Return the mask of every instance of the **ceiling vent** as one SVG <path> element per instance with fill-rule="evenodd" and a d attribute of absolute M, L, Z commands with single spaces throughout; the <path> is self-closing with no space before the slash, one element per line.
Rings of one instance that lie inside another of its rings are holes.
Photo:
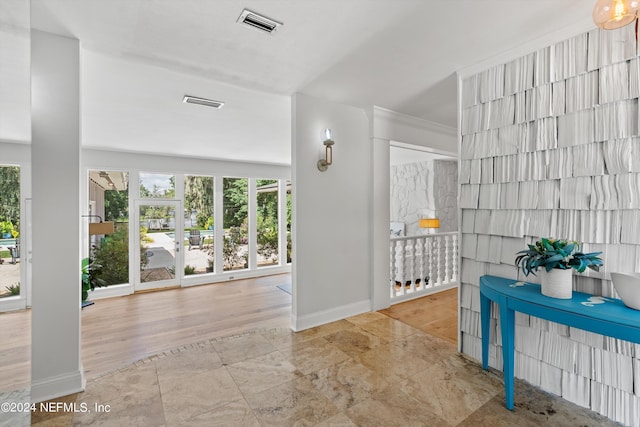
<path fill-rule="evenodd" d="M 249 10 L 248 9 L 244 9 L 239 17 L 236 22 L 246 25 L 259 30 L 270 34 L 277 30 L 280 26 L 284 25 L 282 23 L 274 20 L 265 16 Z"/>
<path fill-rule="evenodd" d="M 219 109 L 224 106 L 224 102 L 212 100 L 208 99 L 185 95 L 183 99 L 183 103 L 188 103 L 201 105 L 215 108 Z"/>

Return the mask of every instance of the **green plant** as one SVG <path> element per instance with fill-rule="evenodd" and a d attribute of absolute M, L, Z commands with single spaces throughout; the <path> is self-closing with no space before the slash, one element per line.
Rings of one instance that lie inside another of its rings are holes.
<path fill-rule="evenodd" d="M 188 275 L 192 275 L 196 273 L 196 267 L 191 265 L 186 265 L 184 268 L 184 272 L 185 276 Z"/>
<path fill-rule="evenodd" d="M 118 224 L 116 228 L 115 233 L 105 237 L 100 243 L 92 249 L 91 257 L 95 263 L 102 266 L 91 273 L 104 282 L 106 286 L 127 283 L 129 282 L 129 258 L 128 227 L 124 225 Z M 141 246 L 141 263 L 144 267 L 148 262 L 148 258 L 145 247 Z"/>
<path fill-rule="evenodd" d="M 263 218 L 262 216 L 258 216 L 257 245 L 257 252 L 267 259 L 277 262 L 278 244 L 278 229 L 277 218 L 271 217 Z"/>
<path fill-rule="evenodd" d="M 85 302 L 88 297 L 88 291 L 93 290 L 98 287 L 106 286 L 105 282 L 99 278 L 97 273 L 103 267 L 94 261 L 89 258 L 83 258 L 81 265 L 81 291 L 82 301 Z"/>
<path fill-rule="evenodd" d="M 9 234 L 13 235 L 14 227 L 13 223 L 9 220 L 5 221 L 0 221 L 0 233 L 3 234 Z"/>
<path fill-rule="evenodd" d="M 231 227 L 228 231 L 228 235 L 224 237 L 223 251 L 224 267 L 227 270 L 232 270 L 238 268 L 246 268 L 247 254 L 243 255 L 240 253 L 241 247 L 245 242 L 246 236 L 246 229 L 243 230 L 241 227 Z"/>
<path fill-rule="evenodd" d="M 16 296 L 20 295 L 20 282 L 17 282 L 16 284 L 5 287 L 9 292 L 9 296 Z"/>
<path fill-rule="evenodd" d="M 214 222 L 214 218 L 211 216 L 208 216 L 204 225 L 204 228 L 207 229 L 213 229 Z"/>
<path fill-rule="evenodd" d="M 558 239 L 542 238 L 533 245 L 528 245 L 529 249 L 518 252 L 515 261 L 516 266 L 522 269 L 525 275 L 534 274 L 540 267 L 544 267 L 546 271 L 550 271 L 555 268 L 564 270 L 572 268 L 581 273 L 588 268 L 598 271 L 603 262 L 598 256 L 602 252 L 584 253 L 580 251 L 580 243 L 574 241 L 563 239 Z"/>

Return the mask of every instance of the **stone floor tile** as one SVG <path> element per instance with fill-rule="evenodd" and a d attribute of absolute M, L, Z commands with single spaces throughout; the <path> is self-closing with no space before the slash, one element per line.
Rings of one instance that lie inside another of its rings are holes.
<path fill-rule="evenodd" d="M 381 345 L 383 341 L 378 337 L 358 327 L 353 327 L 335 332 L 324 337 L 328 342 L 334 345 L 342 351 L 351 356 L 358 355 L 365 351 L 373 349 Z"/>
<path fill-rule="evenodd" d="M 290 348 L 280 350 L 285 357 L 303 374 L 306 375 L 310 373 L 339 363 L 349 358 L 349 356 L 330 343 L 324 338 L 317 338 L 315 339 L 296 344 Z"/>
<path fill-rule="evenodd" d="M 245 335 L 232 337 L 213 341 L 213 346 L 219 354 L 223 363 L 228 365 L 254 357 L 269 353 L 277 350 L 275 346 L 260 333 L 254 333 Z"/>
<path fill-rule="evenodd" d="M 410 335 L 411 335 L 421 331 L 408 325 L 387 317 L 387 318 L 376 320 L 359 325 L 361 328 L 370 333 L 377 336 L 386 342 L 390 342 L 405 338 Z"/>
<path fill-rule="evenodd" d="M 473 413 L 459 424 L 462 427 L 510 427 L 516 425 L 526 427 L 535 427 L 544 425 L 555 426 L 606 427 L 621 425 L 586 408 L 581 407 L 558 397 L 535 388 L 523 381 L 515 379 L 514 411 L 508 410 L 505 405 L 504 392 L 499 393 L 488 402 Z"/>
<path fill-rule="evenodd" d="M 446 420 L 454 425 L 462 421 L 504 389 L 502 383 L 496 376 L 483 370 L 457 354 L 435 364 L 429 369 L 415 374 L 403 384 L 402 389 L 421 403 L 421 405 L 442 419 Z"/>
<path fill-rule="evenodd" d="M 266 426 L 285 426 L 289 425 L 312 426 L 324 421 L 337 414 L 338 410 L 320 391 L 316 389 L 308 378 L 302 377 L 258 393 L 245 395 L 246 399 L 261 423 Z"/>
<path fill-rule="evenodd" d="M 302 375 L 278 350 L 271 353 L 242 361 L 226 367 L 228 371 L 235 381 L 242 393 L 259 392 L 280 384 L 296 379 Z"/>
<path fill-rule="evenodd" d="M 167 425 L 179 425 L 188 419 L 241 399 L 242 395 L 238 387 L 225 367 L 203 372 L 199 372 L 178 377 L 159 375 L 159 380 L 162 399 Z"/>
<path fill-rule="evenodd" d="M 318 371 L 308 375 L 309 379 L 315 387 L 319 390 L 340 410 L 345 410 L 361 402 L 370 398 L 373 394 L 381 392 L 389 386 L 389 383 L 373 371 L 350 359 L 341 363 Z"/>
<path fill-rule="evenodd" d="M 241 399 L 210 411 L 198 415 L 188 419 L 183 424 L 192 427 L 209 427 L 213 426 L 246 427 L 260 427 L 260 423 L 249 406 L 244 399 Z"/>
<path fill-rule="evenodd" d="M 370 398 L 348 409 L 346 413 L 350 419 L 357 425 L 366 426 L 404 427 L 415 426 L 428 426 L 432 427 L 449 426 L 449 424 L 440 418 L 419 402 L 399 389 L 398 387 L 391 386 L 378 393 L 376 393 Z"/>

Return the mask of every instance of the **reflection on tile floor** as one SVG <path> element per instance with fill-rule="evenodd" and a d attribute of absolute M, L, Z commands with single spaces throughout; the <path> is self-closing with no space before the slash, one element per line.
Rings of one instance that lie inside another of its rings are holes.
<path fill-rule="evenodd" d="M 67 397 L 65 401 L 75 402 L 76 412 L 52 414 L 33 413 L 31 425 L 52 426 L 82 425 L 127 426 L 283 426 L 290 425 L 313 426 L 511 426 L 565 425 L 595 426 L 618 425 L 592 412 L 537 390 L 520 381 L 516 381 L 516 406 L 514 411 L 505 410 L 501 377 L 497 373 L 483 371 L 478 365 L 458 354 L 454 345 L 379 313 L 369 313 L 295 334 L 285 329 L 261 330 L 181 347 L 140 361 L 130 366 L 88 382 L 85 392 Z"/>

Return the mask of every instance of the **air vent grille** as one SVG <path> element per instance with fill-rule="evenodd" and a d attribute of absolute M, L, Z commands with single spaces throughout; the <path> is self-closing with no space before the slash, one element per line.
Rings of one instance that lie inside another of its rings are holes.
<path fill-rule="evenodd" d="M 238 19 L 237 22 L 251 27 L 261 31 L 266 32 L 270 34 L 277 30 L 280 26 L 284 25 L 282 23 L 247 9 L 244 9 Z"/>
<path fill-rule="evenodd" d="M 201 105 L 215 108 L 219 109 L 224 106 L 224 102 L 212 100 L 208 99 L 185 95 L 183 99 L 183 103 L 188 103 Z"/>

